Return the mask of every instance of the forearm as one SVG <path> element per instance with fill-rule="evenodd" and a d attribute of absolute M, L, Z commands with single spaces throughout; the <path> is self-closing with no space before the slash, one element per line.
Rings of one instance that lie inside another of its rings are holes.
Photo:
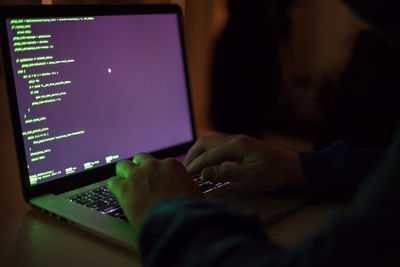
<path fill-rule="evenodd" d="M 162 201 L 152 208 L 146 216 L 139 238 L 143 266 L 273 266 L 277 267 L 288 266 L 377 266 L 381 263 L 390 262 L 396 254 L 388 255 L 384 254 L 392 249 L 391 244 L 397 246 L 399 238 L 391 234 L 397 229 L 398 221 L 396 217 L 386 218 L 380 214 L 370 214 L 356 211 L 349 208 L 347 212 L 337 216 L 324 231 L 315 234 L 310 238 L 293 249 L 288 251 L 282 250 L 270 243 L 264 233 L 264 229 L 257 216 L 235 212 L 221 205 L 206 201 L 187 198 L 171 198 Z"/>
<path fill-rule="evenodd" d="M 260 259 L 260 255 L 279 253 L 278 249 L 270 244 L 264 233 L 264 228 L 257 215 L 251 214 L 239 214 L 221 204 L 202 200 L 195 200 L 188 198 L 179 197 L 163 200 L 153 207 L 146 216 L 144 224 L 139 237 L 139 242 L 142 254 L 142 258 L 144 266 L 243 266 L 248 265 L 255 266 Z"/>
<path fill-rule="evenodd" d="M 383 157 L 386 151 L 385 149 L 352 149 L 342 141 L 333 144 L 324 150 L 309 152 L 298 152 L 300 158 L 305 181 L 309 194 L 310 199 L 314 201 L 329 200 L 339 200 L 337 201 L 349 200 L 353 197 L 370 173 Z"/>

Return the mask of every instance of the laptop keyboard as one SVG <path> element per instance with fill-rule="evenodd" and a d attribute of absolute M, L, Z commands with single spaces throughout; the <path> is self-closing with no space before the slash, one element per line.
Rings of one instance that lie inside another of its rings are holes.
<path fill-rule="evenodd" d="M 69 200 L 85 206 L 116 218 L 127 221 L 127 218 L 115 197 L 109 190 L 107 185 L 105 185 L 79 194 L 68 197 Z M 199 186 L 203 193 L 208 193 L 212 191 L 229 183 L 229 182 L 221 183 L 215 183 L 205 180 L 199 175 L 194 175 L 193 178 L 194 182 Z"/>
<path fill-rule="evenodd" d="M 227 184 L 229 184 L 229 182 L 224 182 L 214 183 L 210 181 L 203 179 L 201 175 L 199 174 L 197 174 L 192 176 L 194 181 L 200 188 L 203 192 L 205 194 L 210 192 Z"/>
<path fill-rule="evenodd" d="M 75 202 L 77 203 L 98 211 L 104 214 L 107 214 L 120 219 L 128 221 L 118 202 L 114 196 L 109 190 L 107 185 L 105 185 L 92 190 L 88 191 L 72 196 L 68 198 L 71 202 Z"/>

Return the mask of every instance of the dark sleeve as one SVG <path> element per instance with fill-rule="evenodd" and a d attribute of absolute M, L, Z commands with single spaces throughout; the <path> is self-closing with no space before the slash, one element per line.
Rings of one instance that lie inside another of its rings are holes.
<path fill-rule="evenodd" d="M 367 178 L 369 173 L 374 169 L 384 156 L 386 149 L 351 149 L 343 140 L 330 145 L 329 147 L 321 151 L 303 152 L 298 152 L 301 160 L 304 175 L 307 185 L 310 200 L 315 201 L 333 200 L 338 201 L 347 201 L 352 199 Z"/>
<path fill-rule="evenodd" d="M 255 215 L 239 213 L 213 202 L 186 198 L 170 198 L 160 202 L 146 215 L 142 229 L 139 236 L 139 242 L 143 266 L 153 267 L 164 266 L 208 266 L 268 266 L 272 267 L 295 266 L 399 266 L 398 247 L 400 240 L 398 226 L 400 222 L 398 215 L 379 213 L 366 214 L 359 210 L 350 209 L 335 218 L 327 228 L 311 237 L 291 250 L 285 251 L 271 244 L 266 236 L 261 222 Z"/>
<path fill-rule="evenodd" d="M 253 266 L 259 261 L 261 255 L 278 253 L 280 250 L 271 245 L 264 233 L 264 227 L 256 214 L 238 213 L 219 203 L 203 200 L 198 200 L 182 197 L 176 197 L 163 200 L 157 204 L 146 214 L 139 238 L 143 266 L 242 266 L 246 262 Z"/>

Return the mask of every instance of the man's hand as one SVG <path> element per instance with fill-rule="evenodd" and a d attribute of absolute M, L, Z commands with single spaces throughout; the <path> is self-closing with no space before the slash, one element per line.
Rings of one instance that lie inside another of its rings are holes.
<path fill-rule="evenodd" d="M 116 176 L 112 177 L 108 181 L 108 185 L 111 191 L 115 196 L 121 205 L 128 219 L 135 227 L 139 228 L 142 222 L 143 217 L 148 209 L 159 201 L 164 198 L 175 196 L 182 196 L 203 197 L 202 193 L 191 177 L 187 172 L 181 163 L 171 158 L 160 160 L 156 160 L 150 155 L 141 153 L 136 155 L 132 162 L 128 160 L 123 160 L 117 163 L 116 168 Z"/>
<path fill-rule="evenodd" d="M 293 186 L 304 186 L 304 179 L 300 160 L 297 154 L 293 151 L 270 146 L 258 140 L 242 135 L 227 136 L 223 135 L 218 135 L 200 138 L 193 146 L 188 153 L 185 162 L 188 172 L 192 174 L 199 173 L 206 179 L 217 182 L 222 181 L 231 181 L 240 183 L 252 189 L 260 191 L 275 191 L 284 189 Z M 221 164 L 225 162 L 232 162 L 229 164 Z"/>

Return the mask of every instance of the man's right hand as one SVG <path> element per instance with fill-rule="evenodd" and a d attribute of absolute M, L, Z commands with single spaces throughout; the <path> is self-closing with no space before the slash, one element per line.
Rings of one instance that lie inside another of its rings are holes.
<path fill-rule="evenodd" d="M 261 141 L 242 135 L 235 135 L 231 136 L 221 135 L 216 135 L 201 138 L 193 145 L 185 159 L 185 165 L 189 173 L 193 174 L 200 173 L 205 179 L 216 182 L 227 181 L 237 182 L 257 191 L 276 191 L 291 187 L 304 187 L 304 179 L 300 159 L 296 152 L 267 145 Z"/>

